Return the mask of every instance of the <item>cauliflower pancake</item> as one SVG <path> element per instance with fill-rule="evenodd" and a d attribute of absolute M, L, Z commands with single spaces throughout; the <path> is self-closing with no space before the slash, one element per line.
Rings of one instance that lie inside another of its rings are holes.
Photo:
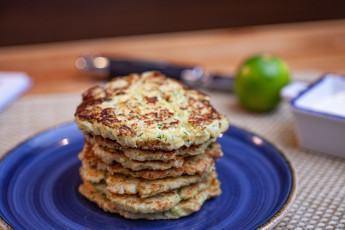
<path fill-rule="evenodd" d="M 204 174 L 188 175 L 184 175 L 177 177 L 169 177 L 155 180 L 151 180 L 120 174 L 109 175 L 105 171 L 99 170 L 93 167 L 83 164 L 80 169 L 80 173 L 81 177 L 84 181 L 88 181 L 92 183 L 99 183 L 105 181 L 107 190 L 113 193 L 120 194 L 127 194 L 132 195 L 136 194 L 140 196 L 138 197 L 144 198 L 156 195 L 163 192 L 167 192 L 178 188 L 202 181 L 208 177 L 210 173 Z"/>
<path fill-rule="evenodd" d="M 211 183 L 214 178 L 215 180 L 216 174 L 214 173 L 202 181 L 179 189 L 177 189 L 150 197 L 146 198 L 141 198 L 135 195 L 120 195 L 112 193 L 107 190 L 103 189 L 102 193 L 105 193 L 108 199 L 114 204 L 121 209 L 124 210 L 137 213 L 151 213 L 162 212 L 168 210 L 172 208 L 182 201 L 193 198 L 198 192 L 206 189 Z"/>
<path fill-rule="evenodd" d="M 181 168 L 175 168 L 164 170 L 147 170 L 135 171 L 128 169 L 124 168 L 122 165 L 117 163 L 113 164 L 107 164 L 103 163 L 99 157 L 97 161 L 87 161 L 90 159 L 88 155 L 83 152 L 79 154 L 83 166 L 91 167 L 96 170 L 107 171 L 111 174 L 121 174 L 128 175 L 134 177 L 140 177 L 145 179 L 154 180 L 162 178 L 171 177 L 178 177 L 184 175 L 207 174 L 215 170 L 215 165 L 213 159 L 209 156 L 198 155 L 189 157 L 184 163 Z"/>
<path fill-rule="evenodd" d="M 94 153 L 91 145 L 85 143 L 83 151 L 78 155 L 79 159 L 81 160 L 83 165 L 88 165 L 96 168 L 99 170 L 103 170 L 107 171 L 111 174 L 116 174 L 116 173 L 128 175 L 135 177 L 141 177 L 145 179 L 155 180 L 156 179 L 168 177 L 177 177 L 183 175 L 188 175 L 203 174 L 208 173 L 215 170 L 213 160 L 214 156 L 219 157 L 222 153 L 219 145 L 213 145 L 204 152 L 206 153 L 193 156 L 185 157 L 182 166 L 178 168 L 172 168 L 164 170 L 144 170 L 136 171 L 126 168 L 122 165 L 118 163 L 107 164 L 99 157 Z"/>
<path fill-rule="evenodd" d="M 118 194 L 139 194 L 140 198 L 144 198 L 156 195 L 163 192 L 166 192 L 201 181 L 207 177 L 207 175 L 194 175 L 188 176 L 172 177 L 154 180 L 150 180 L 139 178 L 126 176 L 119 174 L 109 176 L 106 180 L 107 187 L 105 188 L 110 192 Z"/>
<path fill-rule="evenodd" d="M 169 151 L 157 150 L 146 150 L 135 148 L 130 148 L 120 145 L 115 141 L 108 139 L 103 138 L 99 135 L 93 136 L 89 134 L 85 133 L 87 141 L 93 144 L 97 143 L 99 145 L 111 151 L 121 151 L 129 158 L 133 160 L 142 161 L 149 161 L 153 160 L 166 161 L 176 160 L 180 156 L 188 156 L 200 154 L 204 153 L 206 148 L 211 144 L 216 142 L 216 138 L 213 138 L 204 143 L 200 145 L 192 145 L 189 147 L 182 147 L 178 149 Z"/>
<path fill-rule="evenodd" d="M 217 112 L 210 104 L 210 97 L 196 90 L 187 88 L 181 83 L 173 79 L 170 79 L 158 72 L 145 72 L 140 75 L 135 73 L 125 77 L 115 78 L 104 86 L 98 86 L 91 88 L 83 93 L 83 99 L 75 114 L 75 121 L 80 129 L 94 135 L 100 135 L 104 138 L 108 138 L 114 140 L 120 145 L 134 148 L 139 148 L 149 150 L 174 150 L 184 146 L 198 145 L 206 142 L 211 138 L 217 138 L 228 129 L 229 123 L 227 118 Z"/>
<path fill-rule="evenodd" d="M 109 164 L 107 170 L 112 174 L 118 173 L 128 175 L 135 177 L 140 177 L 146 179 L 155 180 L 160 178 L 173 177 L 177 177 L 183 175 L 188 175 L 203 174 L 215 171 L 215 165 L 213 159 L 209 156 L 198 155 L 194 156 L 188 158 L 180 168 L 173 168 L 165 170 L 147 170 L 135 171 L 127 169 L 123 167 L 119 164 Z"/>
<path fill-rule="evenodd" d="M 178 168 L 182 166 L 184 159 L 183 157 L 179 157 L 175 160 L 173 160 L 166 162 L 156 160 L 154 161 L 141 161 L 133 160 L 129 158 L 121 151 L 113 151 L 106 149 L 102 147 L 97 144 L 96 143 L 93 147 L 93 152 L 98 156 L 106 163 L 111 164 L 109 163 L 115 162 L 119 163 L 124 167 L 130 169 L 134 171 L 137 171 L 145 169 L 156 170 L 162 170 L 172 168 Z"/>
<path fill-rule="evenodd" d="M 133 160 L 129 158 L 121 151 L 105 149 L 97 144 L 94 144 L 92 148 L 94 154 L 101 158 L 103 162 L 110 164 L 114 162 L 120 163 L 123 167 L 136 171 L 147 169 L 152 170 L 163 170 L 171 168 L 180 168 L 183 163 L 185 158 L 181 156 L 177 157 L 175 160 L 165 161 L 153 160 L 145 161 L 141 161 Z M 210 147 L 203 152 L 210 155 L 209 151 L 213 151 L 212 156 L 217 159 L 222 156 L 221 147 L 217 142 L 213 144 L 208 146 Z M 86 146 L 89 143 L 85 143 Z"/>
<path fill-rule="evenodd" d="M 164 212 L 152 213 L 137 213 L 126 211 L 121 209 L 110 201 L 102 191 L 102 189 L 97 189 L 96 186 L 89 182 L 84 182 L 79 188 L 79 192 L 91 201 L 96 203 L 99 207 L 108 212 L 117 213 L 127 218 L 132 219 L 147 219 L 151 220 L 166 219 L 177 219 L 181 217 L 188 216 L 194 212 L 199 211 L 201 207 L 206 200 L 215 196 L 220 195 L 220 182 L 215 178 L 207 188 L 203 190 L 198 192 L 195 196 L 189 199 L 182 201 L 169 210 Z"/>

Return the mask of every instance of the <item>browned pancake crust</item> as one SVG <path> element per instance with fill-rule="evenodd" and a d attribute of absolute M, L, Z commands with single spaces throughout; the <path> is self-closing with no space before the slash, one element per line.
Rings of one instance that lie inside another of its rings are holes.
<path fill-rule="evenodd" d="M 212 107 L 208 96 L 198 91 L 187 88 L 177 81 L 166 77 L 158 72 L 149 72 L 141 75 L 136 74 L 132 74 L 126 77 L 117 78 L 103 87 L 99 86 L 94 87 L 83 93 L 83 98 L 82 102 L 78 107 L 75 114 L 76 121 L 78 125 L 82 130 L 117 141 L 120 145 L 125 146 L 153 150 L 161 149 L 166 150 L 170 150 L 177 149 L 183 146 L 189 146 L 193 144 L 201 144 L 212 138 L 216 138 L 228 128 L 228 122 L 226 118 L 220 114 Z M 179 92 L 179 95 L 175 95 L 174 92 Z M 180 102 L 176 100 L 182 98 Z"/>

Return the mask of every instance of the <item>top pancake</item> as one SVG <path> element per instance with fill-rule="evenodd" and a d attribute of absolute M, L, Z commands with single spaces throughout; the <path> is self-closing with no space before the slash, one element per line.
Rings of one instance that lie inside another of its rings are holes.
<path fill-rule="evenodd" d="M 78 107 L 75 115 L 75 119 L 80 129 L 89 133 L 114 140 L 121 145 L 133 148 L 139 148 L 149 150 L 172 150 L 177 149 L 183 146 L 199 145 L 206 142 L 211 138 L 216 138 L 228 129 L 229 123 L 227 119 L 216 111 L 210 104 L 210 97 L 195 90 L 189 89 L 177 81 L 166 77 L 158 72 L 146 72 L 140 75 L 135 73 L 125 77 L 116 78 L 104 86 L 97 86 L 90 89 L 83 93 L 83 101 Z"/>

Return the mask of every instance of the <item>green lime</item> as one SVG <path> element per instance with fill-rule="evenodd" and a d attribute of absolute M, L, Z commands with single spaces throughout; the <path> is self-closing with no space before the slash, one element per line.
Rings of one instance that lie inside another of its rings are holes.
<path fill-rule="evenodd" d="M 280 89 L 290 82 L 289 71 L 285 62 L 278 58 L 268 54 L 263 54 L 252 57 L 245 61 L 240 67 L 236 76 L 235 83 L 235 92 L 243 106 L 252 111 L 257 112 L 267 112 L 275 108 L 280 100 Z"/>

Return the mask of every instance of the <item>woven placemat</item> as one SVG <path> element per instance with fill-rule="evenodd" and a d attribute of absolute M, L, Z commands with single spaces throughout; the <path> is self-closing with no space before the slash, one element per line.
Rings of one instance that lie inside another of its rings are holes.
<path fill-rule="evenodd" d="M 262 136 L 283 151 L 291 162 L 296 172 L 298 184 L 296 197 L 288 212 L 275 229 L 345 229 L 345 159 L 338 158 L 302 149 L 298 146 L 294 130 L 294 121 L 289 109 L 288 103 L 282 103 L 278 109 L 268 114 L 255 114 L 249 113 L 240 107 L 235 97 L 231 94 L 218 92 L 208 92 L 212 97 L 212 102 L 217 109 L 228 116 L 232 124 L 248 130 Z M 23 97 L 13 104 L 0 114 L 0 158 L 19 143 L 32 136 L 51 127 L 72 121 L 75 110 L 81 99 L 80 92 L 71 94 L 65 94 Z M 313 80 L 318 76 L 315 72 L 299 74 L 294 78 Z M 0 229 L 9 228 L 1 219 Z"/>

